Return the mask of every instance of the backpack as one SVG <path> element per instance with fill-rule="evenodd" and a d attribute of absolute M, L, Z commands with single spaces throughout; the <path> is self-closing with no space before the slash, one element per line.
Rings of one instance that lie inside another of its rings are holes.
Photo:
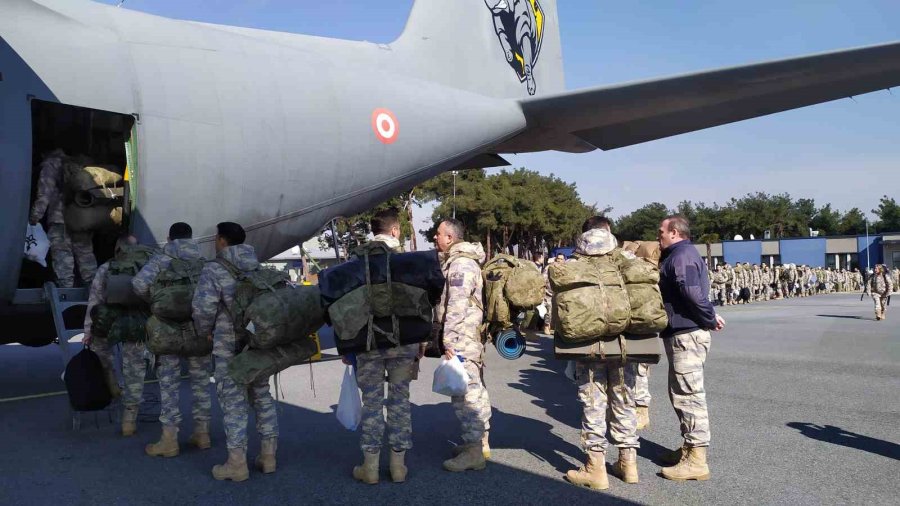
<path fill-rule="evenodd" d="M 176 322 L 183 322 L 190 321 L 192 317 L 192 301 L 196 286 L 205 263 L 205 259 L 183 259 L 172 257 L 168 267 L 159 274 L 150 288 L 150 310 L 153 315 L 159 318 Z"/>
<path fill-rule="evenodd" d="M 517 313 L 519 309 L 526 310 L 533 309 L 543 301 L 545 282 L 542 274 L 531 262 L 509 255 L 501 254 L 488 261 L 482 269 L 482 273 L 484 281 L 484 299 L 485 321 L 490 324 L 506 329 L 512 327 L 512 319 Z"/>
<path fill-rule="evenodd" d="M 201 336 L 197 334 L 192 321 L 179 322 L 168 320 L 153 315 L 148 318 L 146 323 L 147 341 L 147 347 L 154 355 L 175 355 L 185 357 L 202 357 L 212 353 L 213 343 L 205 336 Z"/>
<path fill-rule="evenodd" d="M 624 257 L 620 264 L 620 270 L 626 284 L 625 286 L 631 308 L 630 320 L 626 332 L 641 335 L 655 334 L 664 330 L 668 323 L 668 317 L 664 305 L 659 287 L 660 271 L 651 260 L 640 258 L 629 259 Z"/>
<path fill-rule="evenodd" d="M 590 263 L 582 261 L 571 261 L 567 262 L 556 262 L 549 267 L 549 280 L 554 293 L 554 315 L 555 335 L 565 342 L 578 343 L 589 341 L 608 334 L 607 308 L 609 299 L 599 270 Z"/>
<path fill-rule="evenodd" d="M 143 302 L 139 301 L 133 305 L 107 302 L 96 306 L 91 310 L 92 324 L 92 332 L 99 337 L 106 338 L 110 345 L 122 342 L 146 342 L 146 323 L 149 316 L 149 309 Z M 153 248 L 139 245 L 127 245 L 120 248 L 109 263 L 107 287 L 119 287 L 123 290 L 131 290 L 131 280 L 156 252 Z M 114 294 L 111 298 L 108 291 L 106 300 L 131 300 L 126 294 Z"/>
<path fill-rule="evenodd" d="M 600 277 L 605 289 L 608 299 L 606 307 L 608 329 L 605 335 L 617 335 L 625 332 L 629 325 L 630 319 L 631 307 L 626 288 L 626 284 L 618 266 L 622 260 L 621 251 L 615 251 L 609 254 L 598 256 L 573 255 L 579 261 L 587 261 L 600 271 Z"/>
<path fill-rule="evenodd" d="M 95 411 L 105 409 L 113 400 L 105 378 L 105 373 L 101 362 L 97 354 L 85 346 L 80 352 L 73 357 L 66 366 L 64 379 L 71 407 L 75 411 Z"/>
<path fill-rule="evenodd" d="M 232 318 L 235 332 L 240 342 L 246 342 L 251 348 L 267 349 L 306 338 L 324 324 L 324 315 L 321 305 L 318 286 L 292 286 L 288 273 L 265 268 L 247 272 L 242 271 L 226 260 L 220 258 L 215 261 L 223 266 L 236 281 Z"/>
<path fill-rule="evenodd" d="M 319 282 L 330 323 L 334 329 L 336 345 L 339 353 L 362 352 L 427 341 L 431 337 L 434 307 L 444 286 L 444 278 L 435 252 L 394 253 L 385 243 L 374 241 L 355 249 L 355 258 L 341 265 L 330 268 L 320 273 Z"/>
<path fill-rule="evenodd" d="M 247 385 L 259 378 L 266 378 L 292 366 L 302 363 L 310 359 L 319 350 L 315 340 L 309 336 L 304 336 L 291 343 L 264 350 L 260 349 L 249 349 L 235 356 L 228 364 L 228 373 L 235 382 L 241 385 Z"/>

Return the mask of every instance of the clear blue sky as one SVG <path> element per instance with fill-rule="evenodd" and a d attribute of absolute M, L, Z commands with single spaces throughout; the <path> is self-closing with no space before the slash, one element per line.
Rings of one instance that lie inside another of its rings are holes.
<path fill-rule="evenodd" d="M 617 150 L 579 155 L 545 153 L 510 157 L 512 162 L 576 182 L 584 200 L 614 207 L 613 216 L 625 214 L 648 202 L 659 201 L 672 206 L 683 200 L 721 203 L 752 191 L 787 192 L 796 197 L 814 198 L 819 203 L 829 202 L 842 211 L 856 206 L 868 213 L 883 193 L 900 198 L 900 88 L 893 93 L 881 92 L 766 117 Z M 641 79 L 837 49 L 900 40 L 900 0 L 774 1 L 656 1 L 558 0 L 567 88 L 571 89 Z M 401 33 L 413 1 L 409 0 L 127 0 L 124 7 L 176 18 L 349 39 L 390 42 Z"/>

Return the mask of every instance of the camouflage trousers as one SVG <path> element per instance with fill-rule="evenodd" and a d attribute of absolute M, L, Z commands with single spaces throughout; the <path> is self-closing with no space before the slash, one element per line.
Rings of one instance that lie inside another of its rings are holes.
<path fill-rule="evenodd" d="M 182 416 L 179 404 L 181 377 L 180 379 L 182 357 L 174 355 L 160 355 L 157 359 L 157 376 L 159 380 L 161 409 L 159 420 L 162 424 L 177 427 L 181 424 Z M 210 420 L 211 402 L 211 396 L 209 378 L 211 366 L 211 356 L 207 355 L 203 357 L 187 357 L 192 397 L 192 416 L 194 421 L 206 421 Z"/>
<path fill-rule="evenodd" d="M 704 382 L 704 366 L 711 343 L 710 331 L 698 330 L 693 332 L 675 335 L 663 340 L 669 364 L 668 381 L 669 395 L 680 424 L 682 435 L 687 446 L 694 447 L 709 446 L 710 440 L 709 420 Z"/>
<path fill-rule="evenodd" d="M 490 430 L 491 407 L 488 393 L 483 378 L 483 371 L 484 367 L 482 362 L 466 358 L 463 365 L 469 378 L 466 394 L 462 396 L 454 396 L 450 398 L 455 413 L 461 424 L 461 438 L 464 444 L 480 443 L 484 434 Z"/>
<path fill-rule="evenodd" d="M 121 350 L 122 354 L 122 371 L 124 382 L 123 399 L 123 403 L 126 408 L 139 406 L 142 400 L 147 368 L 147 364 L 144 353 L 146 348 L 144 342 L 123 342 Z"/>
<path fill-rule="evenodd" d="M 218 400 L 223 413 L 226 436 L 226 444 L 228 449 L 246 449 L 248 443 L 247 428 L 251 404 L 256 417 L 256 429 L 263 438 L 277 437 L 279 433 L 276 406 L 270 392 L 269 377 L 261 378 L 246 386 L 236 383 L 228 373 L 228 365 L 233 357 L 216 355 L 214 359 L 215 363 L 214 375 Z"/>
<path fill-rule="evenodd" d="M 583 406 L 581 439 L 583 451 L 605 451 L 609 443 L 606 436 L 608 428 L 609 439 L 619 448 L 638 448 L 637 422 L 634 395 L 636 368 L 631 364 L 622 365 L 618 362 L 576 361 L 576 369 L 579 400 Z M 606 420 L 608 412 L 610 419 Z"/>
<path fill-rule="evenodd" d="M 874 292 L 872 296 L 874 302 L 875 310 L 875 314 L 877 318 L 884 318 L 887 306 L 887 296 L 883 296 Z"/>
<path fill-rule="evenodd" d="M 70 288 L 74 286 L 75 276 L 75 264 L 77 261 L 81 282 L 88 287 L 92 282 L 97 269 L 97 262 L 93 251 L 92 232 L 69 232 L 64 224 L 48 224 L 47 234 L 49 242 L 53 267 L 57 280 L 58 286 L 62 288 Z"/>
<path fill-rule="evenodd" d="M 362 409 L 360 446 L 363 451 L 374 453 L 381 450 L 386 425 L 388 444 L 393 450 L 404 451 L 412 448 L 412 436 L 410 394 L 409 389 L 416 362 L 419 346 L 416 344 L 387 349 L 357 354 L 357 381 L 362 394 Z M 387 396 L 385 399 L 385 375 L 387 375 Z M 385 423 L 385 407 L 387 412 L 387 423 Z"/>
<path fill-rule="evenodd" d="M 650 364 L 640 363 L 631 363 L 630 365 L 636 370 L 632 373 L 635 375 L 635 384 L 634 393 L 635 405 L 639 407 L 649 407 L 652 398 L 649 389 L 649 382 Z"/>

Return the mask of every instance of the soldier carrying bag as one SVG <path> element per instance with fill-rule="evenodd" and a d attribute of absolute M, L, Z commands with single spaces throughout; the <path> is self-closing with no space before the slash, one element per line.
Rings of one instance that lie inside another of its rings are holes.
<path fill-rule="evenodd" d="M 488 261 L 482 269 L 482 273 L 484 281 L 485 321 L 494 330 L 505 330 L 512 327 L 514 318 L 519 312 L 535 309 L 543 300 L 545 283 L 541 272 L 535 267 L 533 263 L 510 255 L 501 254 Z"/>
<path fill-rule="evenodd" d="M 146 324 L 150 309 L 132 293 L 131 280 L 149 260 L 155 252 L 154 248 L 138 245 L 125 245 L 120 248 L 109 264 L 107 287 L 107 302 L 93 306 L 91 313 L 93 335 L 107 339 L 110 345 L 122 342 L 146 342 Z"/>

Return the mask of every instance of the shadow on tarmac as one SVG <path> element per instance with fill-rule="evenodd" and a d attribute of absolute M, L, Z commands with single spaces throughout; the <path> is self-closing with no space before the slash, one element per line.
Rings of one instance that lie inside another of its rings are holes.
<path fill-rule="evenodd" d="M 900 461 L 900 445 L 887 441 L 873 438 L 844 430 L 830 425 L 820 426 L 816 424 L 805 422 L 791 422 L 786 426 L 799 430 L 802 435 L 821 441 L 856 449 Z"/>
<path fill-rule="evenodd" d="M 847 319 L 866 320 L 873 321 L 873 318 L 865 318 L 860 316 L 850 315 L 841 315 L 823 314 L 819 314 L 815 316 L 821 317 L 834 318 Z"/>

